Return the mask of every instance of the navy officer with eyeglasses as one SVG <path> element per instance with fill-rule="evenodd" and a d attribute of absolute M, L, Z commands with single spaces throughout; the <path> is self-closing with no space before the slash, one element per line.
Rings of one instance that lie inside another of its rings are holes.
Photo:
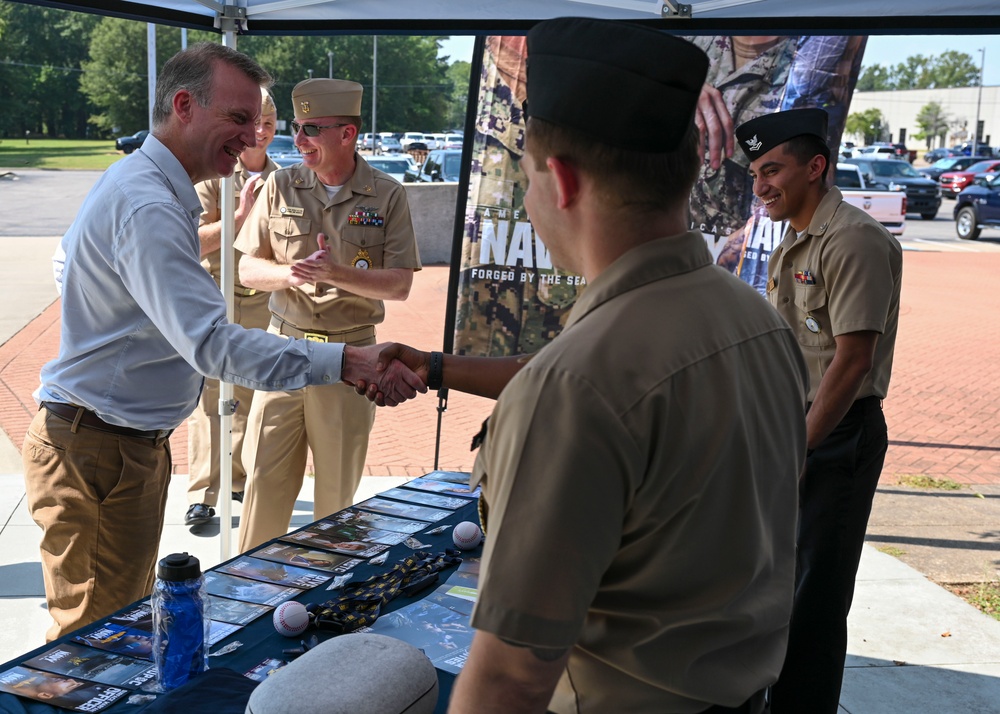
<path fill-rule="evenodd" d="M 234 245 L 243 253 L 238 269 L 242 285 L 271 292 L 269 332 L 293 338 L 358 345 L 375 344 L 375 326 L 384 319 L 384 301 L 407 299 L 415 271 L 421 267 L 405 191 L 397 181 L 370 166 L 357 152 L 363 88 L 356 82 L 334 79 L 311 79 L 298 83 L 292 91 L 294 140 L 303 162 L 269 175 Z M 249 414 L 242 454 L 248 478 L 240 532 L 241 552 L 286 533 L 306 468 L 307 448 L 312 450 L 315 473 L 314 516 L 320 518 L 350 505 L 361 477 L 374 418 L 374 405 L 345 384 L 327 384 L 255 398 Z"/>

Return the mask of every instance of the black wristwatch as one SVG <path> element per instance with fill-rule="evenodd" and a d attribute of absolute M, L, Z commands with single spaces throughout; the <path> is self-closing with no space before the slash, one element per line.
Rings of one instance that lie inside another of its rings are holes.
<path fill-rule="evenodd" d="M 438 390 L 442 387 L 443 377 L 443 352 L 430 352 L 430 363 L 427 386 L 431 390 Z"/>

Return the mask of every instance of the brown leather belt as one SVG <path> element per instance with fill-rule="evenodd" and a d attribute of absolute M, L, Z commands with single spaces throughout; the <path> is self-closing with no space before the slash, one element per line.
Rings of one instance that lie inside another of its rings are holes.
<path fill-rule="evenodd" d="M 270 325 L 282 335 L 313 341 L 335 343 L 358 342 L 369 339 L 375 339 L 375 328 L 371 325 L 364 326 L 348 330 L 331 332 L 323 331 L 306 331 L 294 326 L 272 314 Z"/>
<path fill-rule="evenodd" d="M 42 402 L 41 406 L 54 415 L 77 426 L 116 435 L 157 440 L 166 440 L 171 434 L 173 429 L 153 430 L 140 430 L 129 427 L 111 424 L 104 421 L 93 412 L 83 407 L 64 403 L 48 402 Z"/>

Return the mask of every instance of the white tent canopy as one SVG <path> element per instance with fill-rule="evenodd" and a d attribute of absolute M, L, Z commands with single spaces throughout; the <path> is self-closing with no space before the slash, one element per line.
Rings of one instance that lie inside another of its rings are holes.
<path fill-rule="evenodd" d="M 105 0 L 99 4 L 89 0 L 14 0 L 62 8 L 193 28 L 220 28 L 217 18 L 224 16 L 236 18 L 242 32 L 254 34 L 401 33 L 414 34 L 500 33 L 522 31 L 538 20 L 570 15 L 649 22 L 684 32 L 741 33 L 822 31 L 857 34 L 908 33 L 991 33 L 1000 31 L 1000 2 L 993 0 L 846 0 L 818 3 L 799 0 L 690 0 L 682 6 L 677 0 L 216 0 Z"/>

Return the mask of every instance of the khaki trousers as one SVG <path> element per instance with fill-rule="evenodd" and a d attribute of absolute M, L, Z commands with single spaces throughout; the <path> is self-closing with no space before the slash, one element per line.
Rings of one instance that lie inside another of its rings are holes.
<path fill-rule="evenodd" d="M 315 472 L 314 495 L 314 518 L 319 519 L 351 505 L 361 478 L 367 453 L 369 435 L 375 419 L 375 406 L 348 384 L 313 386 L 290 392 L 257 392 L 249 414 L 243 449 L 243 460 L 248 477 L 241 517 L 239 551 L 244 552 L 287 532 L 296 499 L 302 486 L 308 449 L 312 449 Z M 374 344 L 373 338 L 355 344 Z"/>
<path fill-rule="evenodd" d="M 206 379 L 198 405 L 187 421 L 188 431 L 188 449 L 190 469 L 188 492 L 188 504 L 204 504 L 214 507 L 218 502 L 221 474 L 220 456 L 221 442 L 221 418 L 218 413 L 220 386 L 219 380 Z M 233 398 L 239 403 L 231 421 L 232 445 L 232 491 L 244 491 L 246 472 L 242 460 L 241 452 L 248 414 L 255 391 L 249 388 L 234 384 Z M 271 316 L 268 306 L 270 293 L 262 292 L 250 296 L 234 295 L 234 322 L 248 328 L 267 329 Z"/>
<path fill-rule="evenodd" d="M 48 610 L 54 621 L 46 635 L 48 642 L 117 611 L 151 592 L 171 469 L 170 442 L 110 434 L 80 427 L 73 433 L 72 424 L 42 409 L 31 422 L 22 451 L 28 506 L 33 520 L 42 528 L 41 559 Z"/>

